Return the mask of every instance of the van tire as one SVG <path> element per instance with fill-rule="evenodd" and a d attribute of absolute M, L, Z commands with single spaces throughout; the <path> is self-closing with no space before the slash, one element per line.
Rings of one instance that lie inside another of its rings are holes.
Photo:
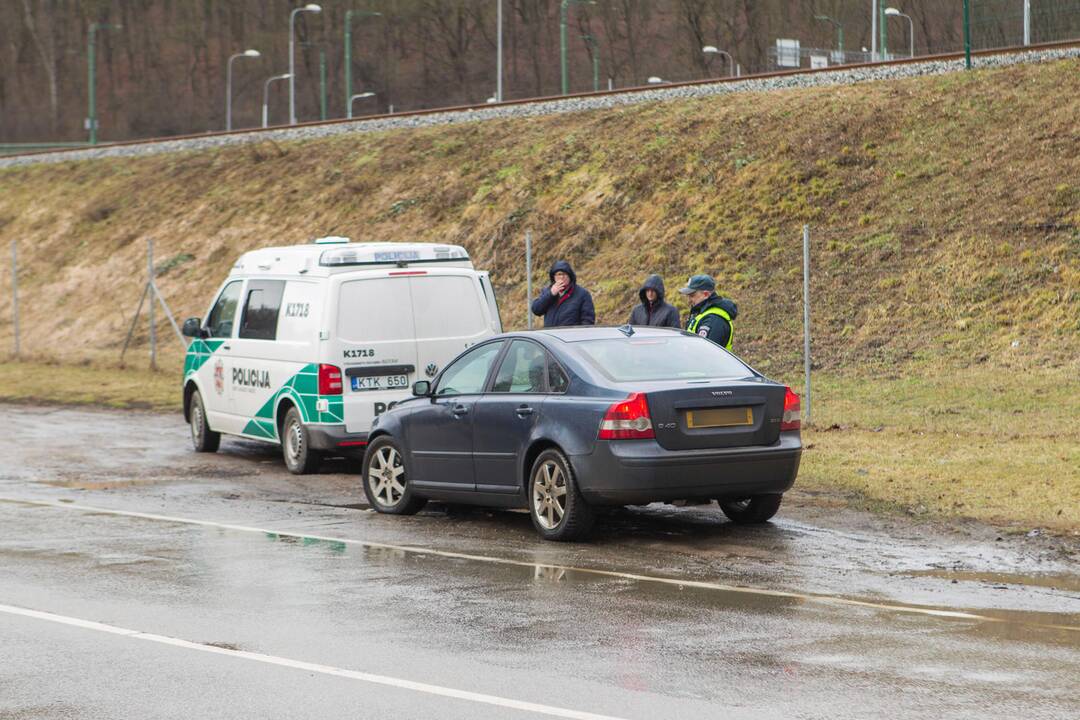
<path fill-rule="evenodd" d="M 390 436 L 384 435 L 377 438 L 369 445 L 365 454 L 361 478 L 365 496 L 372 508 L 381 513 L 403 515 L 413 515 L 420 511 L 427 503 L 427 498 L 414 496 L 408 467 L 404 454 L 398 444 Z M 387 485 L 393 481 L 393 486 Z"/>
<path fill-rule="evenodd" d="M 287 467 L 290 472 L 297 475 L 311 474 L 317 471 L 322 461 L 322 453 L 311 448 L 310 434 L 303 422 L 299 412 L 296 407 L 290 407 L 281 426 L 281 443 L 284 460 Z"/>
<path fill-rule="evenodd" d="M 195 390 L 191 397 L 189 409 L 189 420 L 192 443 L 195 451 L 202 453 L 212 453 L 217 451 L 220 445 L 221 434 L 210 429 L 207 421 L 205 408 L 199 391 Z"/>

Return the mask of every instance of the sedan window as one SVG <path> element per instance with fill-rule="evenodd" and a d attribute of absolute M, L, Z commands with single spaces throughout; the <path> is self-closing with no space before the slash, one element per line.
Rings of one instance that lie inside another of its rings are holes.
<path fill-rule="evenodd" d="M 532 342 L 521 340 L 514 340 L 506 354 L 498 370 L 492 391 L 504 393 L 542 393 L 547 391 L 544 375 L 545 375 L 546 353 L 541 347 Z"/>
<path fill-rule="evenodd" d="M 736 378 L 749 376 L 753 372 L 739 360 L 711 341 L 695 336 L 673 335 L 669 337 L 653 337 L 580 341 L 576 344 L 590 364 L 611 381 L 625 382 L 711 378 Z"/>
<path fill-rule="evenodd" d="M 482 392 L 492 364 L 503 346 L 503 342 L 493 342 L 481 346 L 467 352 L 452 363 L 444 372 L 438 383 L 435 394 L 441 396 L 451 395 L 474 394 Z"/>

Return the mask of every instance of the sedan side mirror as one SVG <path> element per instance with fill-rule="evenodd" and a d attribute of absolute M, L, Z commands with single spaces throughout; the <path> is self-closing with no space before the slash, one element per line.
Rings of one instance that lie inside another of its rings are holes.
<path fill-rule="evenodd" d="M 428 381 L 416 381 L 412 387 L 412 395 L 419 397 L 425 397 L 430 395 L 431 389 L 431 383 Z"/>
<path fill-rule="evenodd" d="M 183 336 L 194 338 L 205 338 L 206 334 L 203 328 L 202 329 L 201 319 L 197 317 L 185 319 L 181 332 Z"/>

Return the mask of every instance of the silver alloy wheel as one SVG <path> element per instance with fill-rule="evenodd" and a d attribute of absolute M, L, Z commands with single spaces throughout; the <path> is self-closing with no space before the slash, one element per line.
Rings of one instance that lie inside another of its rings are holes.
<path fill-rule="evenodd" d="M 554 460 L 547 460 L 533 476 L 532 487 L 533 513 L 537 520 L 544 529 L 553 530 L 561 523 L 566 510 L 566 497 L 567 493 L 566 478 L 562 469 Z"/>
<path fill-rule="evenodd" d="M 303 448 L 303 432 L 301 424 L 298 420 L 293 420 L 287 429 L 285 439 L 286 451 L 293 464 L 299 463 Z"/>
<path fill-rule="evenodd" d="M 201 444 L 204 424 L 202 406 L 201 402 L 193 402 L 191 410 L 191 421 L 190 426 L 193 443 L 198 447 Z"/>
<path fill-rule="evenodd" d="M 405 492 L 405 469 L 401 461 L 401 457 L 395 448 L 389 445 L 385 445 L 377 450 L 369 465 L 368 474 L 368 481 L 375 498 L 385 507 L 393 507 L 400 502 Z"/>

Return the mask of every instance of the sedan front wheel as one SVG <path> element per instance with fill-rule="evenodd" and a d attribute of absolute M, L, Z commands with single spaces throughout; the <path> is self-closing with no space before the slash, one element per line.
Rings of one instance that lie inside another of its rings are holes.
<path fill-rule="evenodd" d="M 381 513 L 408 515 L 414 514 L 425 506 L 427 499 L 413 496 L 408 473 L 403 454 L 393 439 L 387 436 L 381 436 L 371 443 L 365 455 L 363 470 L 363 488 L 368 501 L 375 510 Z"/>
<path fill-rule="evenodd" d="M 571 541 L 584 539 L 591 530 L 594 520 L 593 512 L 579 492 L 573 472 L 565 456 L 558 449 L 549 449 L 542 452 L 537 458 L 530 473 L 528 497 L 531 517 L 535 528 L 543 539 L 557 541 Z"/>

